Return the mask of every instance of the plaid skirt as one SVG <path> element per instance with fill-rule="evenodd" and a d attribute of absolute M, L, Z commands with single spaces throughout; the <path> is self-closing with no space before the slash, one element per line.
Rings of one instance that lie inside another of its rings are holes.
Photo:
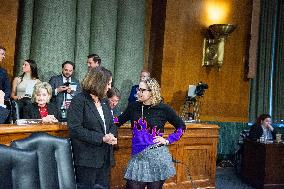
<path fill-rule="evenodd" d="M 156 181 L 165 180 L 175 175 L 176 171 L 174 165 L 172 161 L 172 157 L 167 146 L 160 146 L 162 147 L 157 147 L 152 149 L 149 147 L 137 154 L 133 155 L 131 159 L 129 160 L 128 165 L 126 169 L 124 178 L 129 180 L 133 180 L 141 182 L 152 182 Z"/>

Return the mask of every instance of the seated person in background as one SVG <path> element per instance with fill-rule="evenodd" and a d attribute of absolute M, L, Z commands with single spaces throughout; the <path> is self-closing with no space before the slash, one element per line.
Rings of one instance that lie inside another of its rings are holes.
<path fill-rule="evenodd" d="M 9 110 L 7 108 L 6 110 L 6 105 L 4 105 L 4 98 L 5 94 L 1 89 L 0 92 L 0 124 L 3 124 L 7 118 L 9 114 Z"/>
<path fill-rule="evenodd" d="M 107 94 L 109 105 L 111 109 L 112 115 L 115 117 L 119 116 L 121 113 L 121 111 L 120 111 L 118 106 L 117 105 L 119 102 L 120 98 L 120 94 L 119 90 L 115 87 L 113 87 L 107 91 Z"/>
<path fill-rule="evenodd" d="M 58 111 L 63 110 L 61 111 L 68 109 L 71 101 L 73 97 L 81 91 L 80 86 L 79 80 L 76 79 L 73 75 L 75 69 L 75 65 L 73 62 L 69 61 L 65 61 L 62 65 L 62 74 L 54 76 L 53 75 L 49 81 L 49 83 L 52 88 L 52 97 L 51 102 L 55 104 L 57 108 Z M 61 115 L 61 120 L 66 119 L 66 115 L 64 114 L 65 115 Z"/>
<path fill-rule="evenodd" d="M 130 94 L 128 100 L 129 103 L 136 101 L 137 101 L 137 90 L 138 92 L 139 85 L 136 85 L 132 86 Z M 150 76 L 150 73 L 148 71 L 144 70 L 143 69 L 140 73 L 140 82 L 147 80 Z"/>
<path fill-rule="evenodd" d="M 24 61 L 22 68 L 23 73 L 18 77 L 15 77 L 12 84 L 12 91 L 11 96 L 13 100 L 17 101 L 20 111 L 23 107 L 29 103 L 31 103 L 31 98 L 35 84 L 40 82 L 38 75 L 37 66 L 37 65 L 34 61 L 29 59 Z M 20 115 L 22 115 L 22 112 L 20 112 Z"/>
<path fill-rule="evenodd" d="M 274 129 L 271 125 L 271 116 L 268 114 L 261 114 L 257 119 L 255 124 L 250 128 L 249 135 L 249 139 L 254 140 L 256 140 L 260 138 L 260 137 L 264 137 L 265 140 L 271 140 L 276 138 L 276 134 Z"/>
<path fill-rule="evenodd" d="M 42 119 L 43 122 L 58 122 L 58 111 L 55 105 L 49 103 L 52 93 L 52 89 L 49 83 L 45 82 L 41 82 L 35 85 L 32 97 L 32 103 L 24 107 L 23 116 L 26 119 Z"/>
<path fill-rule="evenodd" d="M 101 64 L 101 58 L 96 54 L 90 54 L 89 56 L 88 54 L 87 61 L 88 71 L 89 71 L 93 68 L 99 67 Z"/>
<path fill-rule="evenodd" d="M 0 90 L 4 90 L 3 91 L 5 94 L 5 100 L 9 100 L 10 98 L 11 92 L 11 88 L 10 81 L 8 77 L 7 72 L 5 69 L 1 68 L 0 69 Z M 0 46 L 0 64 L 5 58 L 6 49 L 2 46 Z"/>

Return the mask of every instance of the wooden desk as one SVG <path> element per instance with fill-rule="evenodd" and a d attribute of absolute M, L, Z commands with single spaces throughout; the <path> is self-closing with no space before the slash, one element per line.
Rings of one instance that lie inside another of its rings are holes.
<path fill-rule="evenodd" d="M 218 135 L 218 125 L 194 124 L 187 124 L 187 131 L 184 135 L 181 140 L 170 146 L 170 150 L 174 158 L 182 162 L 184 164 L 176 164 L 176 168 L 177 172 L 176 176 L 168 180 L 165 185 L 164 189 L 188 189 L 193 187 L 190 181 L 185 167 L 188 166 L 191 176 L 196 187 L 200 187 L 215 188 L 216 163 Z M 116 165 L 112 168 L 111 175 L 111 188 L 124 188 L 125 182 L 123 178 L 125 168 L 130 158 L 131 150 L 131 143 L 132 133 L 129 125 L 120 127 L 119 131 L 118 146 L 115 152 Z M 12 125 L 0 125 L 0 143 L 8 145 L 13 140 L 24 138 L 34 132 L 43 131 L 55 136 L 68 137 L 68 130 L 66 125 L 45 125 L 41 124 L 39 125 L 20 126 Z M 170 125 L 166 125 L 166 130 L 165 137 L 175 129 Z"/>
<path fill-rule="evenodd" d="M 284 143 L 271 143 L 267 144 L 254 141 L 244 141 L 243 165 L 242 170 L 242 175 L 245 180 L 252 185 L 257 188 L 282 189 L 284 188 Z"/>

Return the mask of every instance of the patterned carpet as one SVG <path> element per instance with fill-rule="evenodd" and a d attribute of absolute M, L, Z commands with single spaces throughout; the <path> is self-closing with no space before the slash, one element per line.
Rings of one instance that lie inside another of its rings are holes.
<path fill-rule="evenodd" d="M 235 169 L 232 167 L 217 167 L 216 174 L 216 189 L 255 189 L 242 181 L 236 174 Z"/>

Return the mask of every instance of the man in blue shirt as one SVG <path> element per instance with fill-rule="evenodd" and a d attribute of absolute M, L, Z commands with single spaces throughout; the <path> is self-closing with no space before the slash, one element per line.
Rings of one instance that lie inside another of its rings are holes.
<path fill-rule="evenodd" d="M 139 86 L 140 85 L 136 85 L 132 86 L 130 94 L 128 100 L 129 103 L 136 101 L 137 101 L 137 93 Z M 143 81 L 144 81 L 150 77 L 150 73 L 148 71 L 144 70 L 143 69 L 140 73 L 140 82 Z"/>

